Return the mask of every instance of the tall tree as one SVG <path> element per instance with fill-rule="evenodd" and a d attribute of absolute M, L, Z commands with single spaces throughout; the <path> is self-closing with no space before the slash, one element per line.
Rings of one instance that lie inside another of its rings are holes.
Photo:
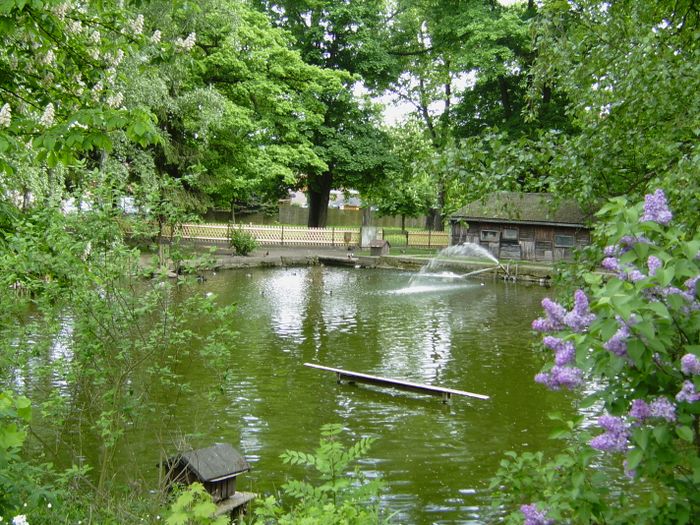
<path fill-rule="evenodd" d="M 468 141 L 453 154 L 451 172 L 460 171 L 465 190 L 481 194 L 497 187 L 550 191 L 588 204 L 611 196 L 643 194 L 660 185 L 665 188 L 675 209 L 686 210 L 690 223 L 697 223 L 697 213 L 690 211 L 699 195 L 697 141 L 700 118 L 700 49 L 694 36 L 700 26 L 700 16 L 694 2 L 625 1 L 612 3 L 583 0 L 575 3 L 544 2 L 535 26 L 535 62 L 529 72 L 531 109 L 538 111 L 549 88 L 561 93 L 571 125 L 567 127 L 555 125 L 511 143 L 506 151 L 507 138 L 500 130 L 492 130 L 482 138 Z"/>
<path fill-rule="evenodd" d="M 357 81 L 372 85 L 386 77 L 391 61 L 381 45 L 381 36 L 386 29 L 383 23 L 385 0 L 324 0 L 318 1 L 302 0 L 260 1 L 259 4 L 274 21 L 292 34 L 304 60 L 308 63 L 327 69 L 345 72 L 343 92 L 319 97 L 326 108 L 322 125 L 313 130 L 311 137 L 316 153 L 327 164 L 325 169 L 307 168 L 305 182 L 309 198 L 309 227 L 325 226 L 330 190 L 334 188 L 360 187 L 386 171 L 388 141 L 379 127 L 376 109 L 353 96 L 352 88 Z"/>
<path fill-rule="evenodd" d="M 238 1 L 209 0 L 195 4 L 150 3 L 146 18 L 163 38 L 180 42 L 192 41 L 189 53 L 178 53 L 169 60 L 154 60 L 157 65 L 140 75 L 135 70 L 132 94 L 136 103 L 144 104 L 157 114 L 164 141 L 151 151 L 156 171 L 183 183 L 189 193 L 212 198 L 217 205 L 232 206 L 257 194 L 275 201 L 286 188 L 297 186 L 300 173 L 327 168 L 308 136 L 322 123 L 325 107 L 319 99 L 342 91 L 339 74 L 303 62 L 299 53 L 291 48 L 288 34 L 271 26 L 265 15 Z"/>
<path fill-rule="evenodd" d="M 496 125 L 515 131 L 526 127 L 521 113 L 527 80 L 526 72 L 532 53 L 528 32 L 528 21 L 534 12 L 534 6 L 508 8 L 495 1 L 481 0 L 462 1 L 446 0 L 417 1 L 400 0 L 389 17 L 393 26 L 389 53 L 400 61 L 401 67 L 397 79 L 389 84 L 389 89 L 399 101 L 412 105 L 417 116 L 422 120 L 426 135 L 432 143 L 437 158 L 452 148 L 455 139 L 480 133 L 485 127 Z M 452 178 L 446 170 L 434 170 L 434 180 L 436 199 L 428 219 L 428 227 L 443 229 L 445 213 L 455 204 L 447 201 L 454 192 L 450 187 Z"/>

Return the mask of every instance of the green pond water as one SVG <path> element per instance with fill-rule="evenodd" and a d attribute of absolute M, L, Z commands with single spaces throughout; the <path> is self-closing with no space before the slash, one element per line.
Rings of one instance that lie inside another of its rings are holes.
<path fill-rule="evenodd" d="M 489 504 L 488 482 L 506 451 L 540 450 L 552 445 L 546 438 L 554 426 L 546 415 L 553 410 L 567 410 L 569 403 L 562 394 L 550 393 L 532 380 L 541 365 L 541 357 L 531 349 L 530 321 L 541 314 L 540 300 L 552 292 L 542 287 L 462 279 L 427 278 L 410 288 L 411 272 L 320 267 L 305 268 L 254 269 L 219 272 L 194 289 L 193 293 L 215 293 L 219 304 L 235 303 L 239 336 L 230 342 L 231 376 L 219 394 L 211 396 L 215 379 L 199 362 L 188 363 L 181 371 L 192 388 L 173 398 L 157 400 L 176 416 L 165 418 L 154 412 L 150 426 L 131 429 L 117 459 L 126 478 L 139 475 L 146 486 L 158 483 L 159 450 L 170 454 L 185 442 L 196 448 L 218 442 L 230 442 L 246 456 L 254 469 L 239 480 L 239 488 L 264 494 L 278 489 L 288 475 L 303 477 L 304 470 L 283 465 L 278 456 L 286 449 L 310 451 L 318 444 L 320 427 L 327 423 L 341 423 L 347 430 L 347 440 L 370 435 L 379 439 L 359 466 L 369 477 L 380 476 L 387 483 L 382 504 L 396 514 L 397 522 L 408 524 L 485 523 L 484 510 Z M 336 384 L 335 375 L 302 366 L 306 362 L 490 395 L 489 401 L 457 397 L 445 406 L 439 398 L 361 385 Z"/>

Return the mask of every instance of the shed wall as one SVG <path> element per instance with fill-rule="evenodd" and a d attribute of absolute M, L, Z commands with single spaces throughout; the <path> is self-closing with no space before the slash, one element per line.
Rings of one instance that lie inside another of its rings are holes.
<path fill-rule="evenodd" d="M 514 224 L 495 221 L 474 221 L 470 223 L 454 222 L 452 226 L 452 244 L 458 244 L 468 242 L 477 244 L 487 249 L 496 257 L 500 259 L 552 262 L 562 260 L 572 260 L 574 248 L 582 247 L 590 243 L 590 233 L 588 229 L 575 226 L 549 225 Z"/>

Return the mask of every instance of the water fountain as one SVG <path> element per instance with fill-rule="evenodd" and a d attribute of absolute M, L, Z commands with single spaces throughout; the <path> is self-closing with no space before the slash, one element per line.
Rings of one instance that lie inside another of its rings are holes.
<path fill-rule="evenodd" d="M 442 250 L 425 265 L 410 279 L 409 286 L 421 286 L 425 279 L 437 279 L 445 281 L 464 279 L 472 275 L 494 270 L 493 266 L 471 271 L 465 274 L 459 274 L 449 271 L 439 271 L 440 266 L 444 264 L 445 260 L 449 260 L 458 257 L 469 257 L 473 259 L 481 260 L 485 259 L 493 262 L 495 266 L 503 270 L 507 274 L 508 272 L 493 254 L 483 247 L 474 243 L 467 242 L 451 246 Z"/>

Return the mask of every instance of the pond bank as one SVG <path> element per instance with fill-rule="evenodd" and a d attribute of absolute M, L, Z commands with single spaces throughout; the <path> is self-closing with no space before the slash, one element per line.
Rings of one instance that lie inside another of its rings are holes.
<path fill-rule="evenodd" d="M 221 249 L 214 256 L 214 270 L 262 267 L 289 267 L 322 265 L 359 268 L 398 269 L 410 271 L 418 271 L 430 261 L 431 257 L 422 256 L 394 255 L 375 256 L 361 255 L 339 248 L 272 248 L 268 249 L 258 249 L 253 254 L 246 256 L 233 255 Z M 542 264 L 535 264 L 518 261 L 503 261 L 501 267 L 494 266 L 492 262 L 480 260 L 454 260 L 446 259 L 441 261 L 440 271 L 451 271 L 459 274 L 463 274 L 480 270 L 486 270 L 472 277 L 483 280 L 503 279 L 514 281 L 549 284 L 555 272 L 553 267 Z"/>

